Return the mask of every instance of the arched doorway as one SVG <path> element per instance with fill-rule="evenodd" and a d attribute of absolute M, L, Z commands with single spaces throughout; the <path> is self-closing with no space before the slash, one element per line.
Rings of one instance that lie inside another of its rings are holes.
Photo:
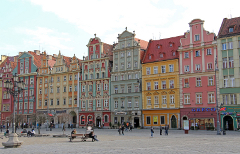
<path fill-rule="evenodd" d="M 76 113 L 73 111 L 72 111 L 68 114 L 71 115 L 72 119 L 73 120 L 69 120 L 72 121 L 73 127 L 74 128 L 76 128 L 77 118 Z"/>
<path fill-rule="evenodd" d="M 171 121 L 171 128 L 177 128 L 177 126 L 176 117 L 173 115 L 172 114 Z"/>
<path fill-rule="evenodd" d="M 97 116 L 96 121 L 96 126 L 101 128 L 101 117 L 99 116 Z"/>
<path fill-rule="evenodd" d="M 233 118 L 230 116 L 225 116 L 223 119 L 223 126 L 224 130 L 234 130 L 233 127 L 234 129 L 233 124 Z"/>

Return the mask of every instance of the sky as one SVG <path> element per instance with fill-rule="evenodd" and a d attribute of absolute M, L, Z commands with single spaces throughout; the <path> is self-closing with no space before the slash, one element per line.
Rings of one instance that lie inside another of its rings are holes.
<path fill-rule="evenodd" d="M 213 32 L 217 35 L 222 22 L 223 18 L 232 18 L 240 16 L 239 8 L 240 4 L 240 0 L 231 0 L 227 3 L 221 0 L 203 0 L 199 1 L 191 0 L 123 0 L 119 1 L 111 0 L 0 0 L 0 55 L 5 55 L 12 56 L 16 55 L 20 52 L 38 50 L 42 52 L 46 50 L 47 54 L 58 54 L 60 50 L 63 55 L 71 57 L 75 54 L 81 60 L 83 56 L 87 56 L 87 45 L 90 38 L 94 38 L 94 34 L 102 40 L 100 41 L 110 44 L 117 41 L 117 36 L 126 29 L 131 32 L 135 31 L 136 37 L 143 40 L 148 41 L 152 39 L 156 40 L 166 38 L 182 35 L 189 29 L 189 22 L 194 19 L 198 18 L 205 21 L 204 26 L 206 31 Z"/>

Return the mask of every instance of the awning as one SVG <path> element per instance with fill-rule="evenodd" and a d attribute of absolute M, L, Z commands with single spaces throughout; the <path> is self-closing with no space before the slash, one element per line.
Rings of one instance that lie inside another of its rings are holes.
<path fill-rule="evenodd" d="M 48 113 L 49 116 L 54 116 L 52 114 Z"/>

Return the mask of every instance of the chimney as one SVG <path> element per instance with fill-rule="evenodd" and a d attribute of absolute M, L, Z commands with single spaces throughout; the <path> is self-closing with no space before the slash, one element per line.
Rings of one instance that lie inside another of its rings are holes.
<path fill-rule="evenodd" d="M 57 56 L 57 54 L 52 54 L 54 55 L 52 56 L 56 58 Z"/>
<path fill-rule="evenodd" d="M 36 53 L 36 55 L 40 55 L 40 51 L 38 50 L 34 50 L 34 53 Z"/>
<path fill-rule="evenodd" d="M 47 59 L 50 60 L 52 60 L 52 55 L 47 55 Z"/>

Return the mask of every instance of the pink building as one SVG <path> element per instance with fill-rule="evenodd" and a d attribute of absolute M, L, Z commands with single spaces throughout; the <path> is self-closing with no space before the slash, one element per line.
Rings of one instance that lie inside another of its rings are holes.
<path fill-rule="evenodd" d="M 204 21 L 199 19 L 194 19 L 189 23 L 190 31 L 185 32 L 185 37 L 180 40 L 181 45 L 179 48 L 179 55 L 180 89 L 180 109 L 181 120 L 189 120 L 191 128 L 203 129 L 211 129 L 217 125 L 217 120 L 215 108 L 216 106 L 216 102 L 215 97 L 216 97 L 215 74 L 215 59 L 217 55 L 217 45 L 216 38 L 214 33 L 210 33 L 203 28 Z"/>

